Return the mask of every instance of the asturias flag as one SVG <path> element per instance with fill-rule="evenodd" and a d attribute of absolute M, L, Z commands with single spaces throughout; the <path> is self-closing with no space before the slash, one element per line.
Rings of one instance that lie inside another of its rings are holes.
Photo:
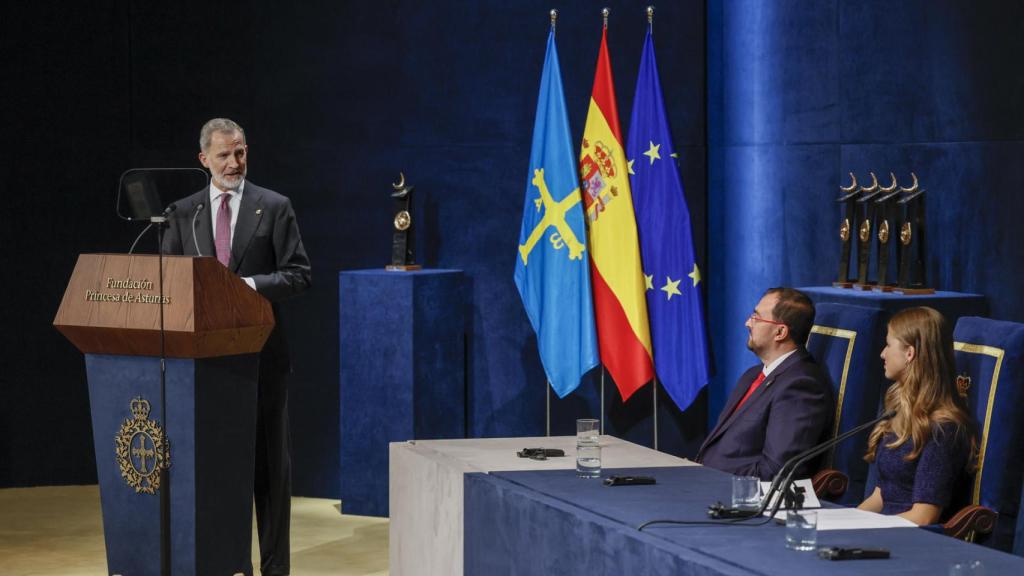
<path fill-rule="evenodd" d="M 594 301 L 599 344 L 602 361 L 614 380 L 624 401 L 653 377 L 651 346 L 635 216 L 628 175 L 629 168 L 623 149 L 605 28 L 602 35 L 593 89 L 584 134 L 579 165 L 590 240 Z"/>
<path fill-rule="evenodd" d="M 664 387 L 679 408 L 685 411 L 708 380 L 708 360 L 702 304 L 699 285 L 701 278 L 694 256 L 690 217 L 674 157 L 674 150 L 662 96 L 651 32 L 648 31 L 641 60 L 634 101 L 627 152 L 633 167 L 632 181 L 646 285 L 656 371 Z"/>
<path fill-rule="evenodd" d="M 599 363 L 587 259 L 584 218 L 574 164 L 574 158 L 553 28 L 548 40 L 534 127 L 530 163 L 514 279 L 532 325 L 537 335 L 539 352 L 548 380 L 559 397 L 564 397 L 578 387 L 581 376 Z"/>

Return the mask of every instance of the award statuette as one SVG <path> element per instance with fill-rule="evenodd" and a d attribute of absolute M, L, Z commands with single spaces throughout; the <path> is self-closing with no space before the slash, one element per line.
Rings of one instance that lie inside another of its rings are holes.
<path fill-rule="evenodd" d="M 875 290 L 886 292 L 892 291 L 895 284 L 887 282 L 890 258 L 898 231 L 897 232 L 899 209 L 897 203 L 898 197 L 901 193 L 894 174 L 890 173 L 892 181 L 889 187 L 880 187 L 878 197 L 874 201 L 877 212 L 877 256 L 876 260 L 877 272 L 877 283 Z"/>
<path fill-rule="evenodd" d="M 848 187 L 840 186 L 841 196 L 836 200 L 843 205 L 842 221 L 839 228 L 839 235 L 841 242 L 838 279 L 832 286 L 850 289 L 853 285 L 849 278 L 849 264 L 851 249 L 851 233 L 858 228 L 857 215 L 855 200 L 860 191 L 855 175 L 850 171 L 852 182 Z"/>
<path fill-rule="evenodd" d="M 872 240 L 873 225 L 875 218 L 875 203 L 871 200 L 879 194 L 879 185 L 875 174 L 870 172 L 872 184 L 867 187 L 860 187 L 861 196 L 856 202 L 859 215 L 859 226 L 857 230 L 857 249 L 858 271 L 856 287 L 867 290 L 872 289 L 872 284 L 868 282 L 868 272 Z"/>
<path fill-rule="evenodd" d="M 934 293 L 934 289 L 925 287 L 924 242 L 924 190 L 920 189 L 916 174 L 912 173 L 913 185 L 909 188 L 899 189 L 905 196 L 897 202 L 902 208 L 902 221 L 899 232 L 900 252 L 899 273 L 897 286 L 896 290 L 905 294 L 929 294 Z"/>
<path fill-rule="evenodd" d="M 404 173 L 400 173 L 400 179 L 398 183 L 392 184 L 393 191 L 390 196 L 395 199 L 393 223 L 393 238 L 391 264 L 385 267 L 389 271 L 401 271 L 420 270 L 422 266 L 414 264 L 414 247 L 413 224 L 410 210 L 411 204 L 411 195 L 414 187 L 405 183 Z"/>

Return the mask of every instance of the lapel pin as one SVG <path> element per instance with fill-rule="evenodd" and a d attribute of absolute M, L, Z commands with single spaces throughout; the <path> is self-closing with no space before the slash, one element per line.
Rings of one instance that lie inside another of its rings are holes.
<path fill-rule="evenodd" d="M 257 214 L 255 215 L 261 215 L 262 213 L 262 209 L 257 209 L 255 213 Z"/>

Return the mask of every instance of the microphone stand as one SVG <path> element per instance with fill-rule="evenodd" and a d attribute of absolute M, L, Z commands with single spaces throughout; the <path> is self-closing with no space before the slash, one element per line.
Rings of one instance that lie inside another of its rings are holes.
<path fill-rule="evenodd" d="M 205 203 L 201 203 L 195 208 L 191 223 L 192 238 L 196 252 L 198 256 L 202 257 L 203 255 L 198 245 L 196 233 L 196 225 L 199 214 L 203 211 L 205 207 Z"/>
<path fill-rule="evenodd" d="M 802 493 L 794 496 L 791 488 L 796 470 L 809 460 L 821 454 L 845 440 L 869 428 L 873 427 L 880 422 L 893 418 L 897 412 L 893 410 L 883 414 L 876 419 L 860 425 L 844 433 L 829 441 L 808 450 L 794 458 L 795 462 L 790 468 L 779 488 L 785 492 L 788 505 L 791 498 L 796 500 L 797 507 L 802 504 L 803 498 Z M 776 500 L 768 517 L 773 518 L 778 511 L 782 498 Z M 761 509 L 767 505 L 767 494 L 766 501 L 762 502 Z M 781 470 L 777 477 L 781 475 Z"/>
<path fill-rule="evenodd" d="M 639 525 L 637 529 L 642 531 L 645 527 L 656 524 L 699 525 L 720 525 L 755 526 L 761 524 L 736 524 L 740 522 L 759 516 L 765 512 L 774 495 L 780 491 L 784 491 L 787 502 L 802 505 L 803 499 L 802 488 L 799 493 L 791 489 L 795 472 L 802 464 L 855 435 L 874 426 L 880 422 L 894 417 L 896 413 L 894 409 L 873 420 L 860 425 L 830 440 L 815 446 L 789 459 L 780 469 L 757 509 L 753 510 L 743 510 L 724 506 L 720 501 L 708 507 L 707 515 L 715 520 L 729 520 L 725 522 L 686 520 L 651 520 Z M 775 501 L 769 514 L 762 523 L 767 523 L 777 514 L 783 498 L 779 497 Z"/>
<path fill-rule="evenodd" d="M 758 516 L 765 512 L 774 495 L 780 491 L 784 493 L 788 505 L 792 503 L 802 505 L 803 499 L 802 493 L 796 493 L 792 488 L 795 472 L 806 462 L 853 436 L 874 426 L 884 420 L 890 419 L 895 416 L 895 411 L 890 411 L 873 420 L 862 424 L 830 440 L 815 446 L 793 457 L 785 463 L 776 475 L 760 505 L 756 510 L 749 511 L 723 507 L 719 505 L 710 507 L 708 513 L 714 518 L 728 518 L 743 519 Z M 772 518 L 778 513 L 783 497 L 776 498 L 768 517 Z"/>
<path fill-rule="evenodd" d="M 161 576 L 171 576 L 171 552 L 170 529 L 171 519 L 170 496 L 169 461 L 167 454 L 169 427 L 167 421 L 165 324 L 164 326 L 163 245 L 163 229 L 167 222 L 167 210 L 163 215 L 151 217 L 151 224 L 156 224 L 158 245 L 159 326 L 160 342 L 160 376 L 161 418 L 164 428 L 164 441 L 161 448 L 160 491 L 160 569 Z"/>

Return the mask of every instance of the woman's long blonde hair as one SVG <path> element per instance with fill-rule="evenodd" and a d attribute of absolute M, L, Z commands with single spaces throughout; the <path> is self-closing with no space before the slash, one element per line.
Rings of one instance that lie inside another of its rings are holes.
<path fill-rule="evenodd" d="M 892 449 L 898 447 L 911 439 L 913 448 L 904 460 L 911 461 L 919 457 L 931 434 L 933 424 L 949 422 L 957 424 L 957 434 L 969 434 L 971 453 L 968 466 L 972 465 L 976 448 L 973 421 L 967 409 L 965 400 L 956 389 L 952 334 L 942 314 L 929 307 L 917 307 L 903 310 L 894 315 L 888 323 L 889 332 L 906 346 L 913 346 L 915 353 L 898 380 L 891 385 L 885 395 L 885 412 L 896 410 L 895 417 L 877 424 L 869 438 L 865 461 L 874 462 L 878 446 L 890 431 L 897 437 L 885 447 Z"/>

